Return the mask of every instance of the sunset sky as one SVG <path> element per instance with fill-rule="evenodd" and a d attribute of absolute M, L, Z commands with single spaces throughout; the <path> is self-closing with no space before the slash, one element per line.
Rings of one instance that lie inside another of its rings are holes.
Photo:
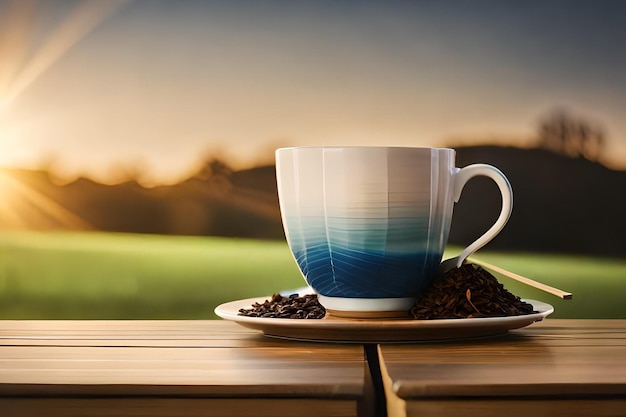
<path fill-rule="evenodd" d="M 274 147 L 309 145 L 373 145 L 440 146 L 479 140 L 529 147 L 539 119 L 558 105 L 601 125 L 607 133 L 606 163 L 626 169 L 626 1 L 558 1 L 554 0 L 506 1 L 245 1 L 135 0 L 128 1 L 0 0 L 0 167 L 48 168 L 66 180 L 81 175 L 104 181 L 115 181 L 123 170 L 142 169 L 145 184 L 169 183 L 185 177 L 197 163 L 213 153 L 242 166 L 269 161 Z"/>

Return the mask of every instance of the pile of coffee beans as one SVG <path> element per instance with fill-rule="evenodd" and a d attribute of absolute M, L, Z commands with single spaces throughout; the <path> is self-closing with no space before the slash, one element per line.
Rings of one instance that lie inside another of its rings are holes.
<path fill-rule="evenodd" d="M 254 303 L 250 309 L 239 309 L 239 315 L 252 317 L 273 318 L 304 319 L 320 319 L 324 317 L 326 312 L 323 306 L 319 303 L 315 294 L 310 294 L 302 296 L 295 294 L 286 297 L 277 293 L 272 296 L 271 300 L 266 300 L 262 303 Z"/>
<path fill-rule="evenodd" d="M 409 312 L 413 318 L 422 320 L 488 317 L 499 317 L 529 314 L 534 312 L 533 306 L 511 293 L 492 275 L 484 269 L 474 264 L 465 264 L 459 268 L 456 268 L 438 276 L 425 294 L 418 300 Z M 317 295 L 311 294 L 300 296 L 296 293 L 286 297 L 275 293 L 270 300 L 266 300 L 262 303 L 254 303 L 251 308 L 239 310 L 239 315 L 252 317 L 273 318 L 304 319 L 320 319 L 324 317 L 326 312 L 323 306 L 318 302 Z"/>
<path fill-rule="evenodd" d="M 459 268 L 455 268 L 437 277 L 427 292 L 418 300 L 410 312 L 415 319 L 448 319 L 482 317 L 498 317 L 530 314 L 534 312 L 533 306 L 511 293 L 489 272 L 475 264 L 464 264 Z"/>

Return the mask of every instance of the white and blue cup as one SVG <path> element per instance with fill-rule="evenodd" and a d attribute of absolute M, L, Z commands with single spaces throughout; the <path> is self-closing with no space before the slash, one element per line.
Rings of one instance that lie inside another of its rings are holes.
<path fill-rule="evenodd" d="M 318 295 L 319 301 L 331 315 L 345 317 L 382 318 L 406 315 L 417 299 L 431 284 L 438 271 L 449 233 L 454 205 L 467 181 L 474 176 L 487 176 L 496 182 L 502 194 L 502 210 L 495 224 L 482 236 L 461 253 L 461 261 L 495 237 L 508 221 L 512 207 L 512 191 L 508 179 L 497 168 L 484 164 L 474 164 L 460 169 L 455 167 L 455 150 L 443 148 L 378 147 L 295 147 L 277 149 L 276 154 L 277 181 L 281 215 L 287 241 L 306 282 Z"/>

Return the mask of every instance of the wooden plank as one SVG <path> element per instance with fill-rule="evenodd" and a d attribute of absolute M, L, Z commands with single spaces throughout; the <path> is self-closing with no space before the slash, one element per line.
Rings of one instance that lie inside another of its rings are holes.
<path fill-rule="evenodd" d="M 557 416 L 580 417 L 626 417 L 626 400 L 610 398 L 600 399 L 552 399 L 523 400 L 484 398 L 486 399 L 459 400 L 449 399 L 437 401 L 438 400 L 411 401 L 407 403 L 406 417 L 421 417 L 425 416 L 434 417 L 460 416 L 467 417 L 552 417 Z M 397 416 L 389 413 L 389 417 Z"/>
<path fill-rule="evenodd" d="M 262 339 L 261 334 L 225 321 L 209 320 L 170 321 L 166 320 L 144 321 L 89 320 L 83 321 L 14 321 L 9 320 L 0 322 L 0 345 L 47 345 L 106 346 L 204 346 L 217 344 L 236 346 L 235 340 L 247 340 L 255 335 Z"/>
<path fill-rule="evenodd" d="M 563 320 L 549 319 L 524 329 L 516 330 L 503 337 L 445 343 L 402 345 L 380 345 L 379 350 L 382 371 L 391 415 L 465 415 L 511 415 L 510 409 L 515 409 L 514 415 L 556 415 L 564 411 L 558 407 L 570 407 L 570 402 L 582 398 L 586 400 L 578 403 L 577 416 L 593 410 L 589 415 L 610 415 L 626 403 L 626 320 Z M 549 412 L 542 409 L 547 403 Z M 568 408 L 566 415 L 573 415 Z"/>
<path fill-rule="evenodd" d="M 155 385 L 180 387 L 201 386 L 204 393 L 266 395 L 276 392 L 284 394 L 345 395 L 358 396 L 363 390 L 363 380 L 365 369 L 363 358 L 353 349 L 347 350 L 329 346 L 318 351 L 309 347 L 304 349 L 296 344 L 289 347 L 275 348 L 153 348 L 51 347 L 0 347 L 0 393 L 8 391 L 7 385 L 11 385 L 12 392 L 19 388 L 19 384 L 92 386 L 123 385 L 142 387 L 151 387 Z M 93 394 L 102 394 L 101 388 Z"/>
<path fill-rule="evenodd" d="M 341 417 L 358 415 L 354 401 L 338 400 L 316 400 L 297 398 L 267 399 L 258 398 L 254 399 L 178 398 L 119 398 L 113 399 L 93 398 L 89 399 L 73 398 L 63 398 L 59 399 L 43 398 L 26 399 L 22 398 L 0 398 L 0 408 L 3 416 L 12 417 L 82 417 L 86 416 L 95 417 L 146 417 L 239 417 L 243 416 L 266 417 L 281 417 L 295 415 L 302 417 L 334 416 Z"/>
<path fill-rule="evenodd" d="M 84 322 L 79 321 L 17 322 L 0 322 L 0 396 L 102 395 L 136 395 L 265 396 L 269 397 L 294 396 L 337 399 L 350 397 L 354 402 L 363 396 L 367 367 L 362 346 L 297 342 L 266 338 L 254 331 L 243 328 L 233 323 L 220 321 L 106 321 Z M 38 343 L 27 344 L 35 339 Z"/>

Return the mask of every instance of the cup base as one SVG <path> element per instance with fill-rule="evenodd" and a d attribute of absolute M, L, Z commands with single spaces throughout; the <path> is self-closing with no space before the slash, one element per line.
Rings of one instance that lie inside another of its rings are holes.
<path fill-rule="evenodd" d="M 397 318 L 403 318 L 408 317 L 409 311 L 413 306 L 416 300 L 414 297 L 396 298 L 386 298 L 372 299 L 352 298 L 330 297 L 318 294 L 318 300 L 326 310 L 328 315 L 332 317 L 368 319 Z"/>
<path fill-rule="evenodd" d="M 326 309 L 326 314 L 325 319 L 331 319 L 335 318 L 346 319 L 360 319 L 364 320 L 377 319 L 409 319 L 410 317 L 408 311 L 378 311 L 374 312 L 352 311 L 336 310 Z"/>

